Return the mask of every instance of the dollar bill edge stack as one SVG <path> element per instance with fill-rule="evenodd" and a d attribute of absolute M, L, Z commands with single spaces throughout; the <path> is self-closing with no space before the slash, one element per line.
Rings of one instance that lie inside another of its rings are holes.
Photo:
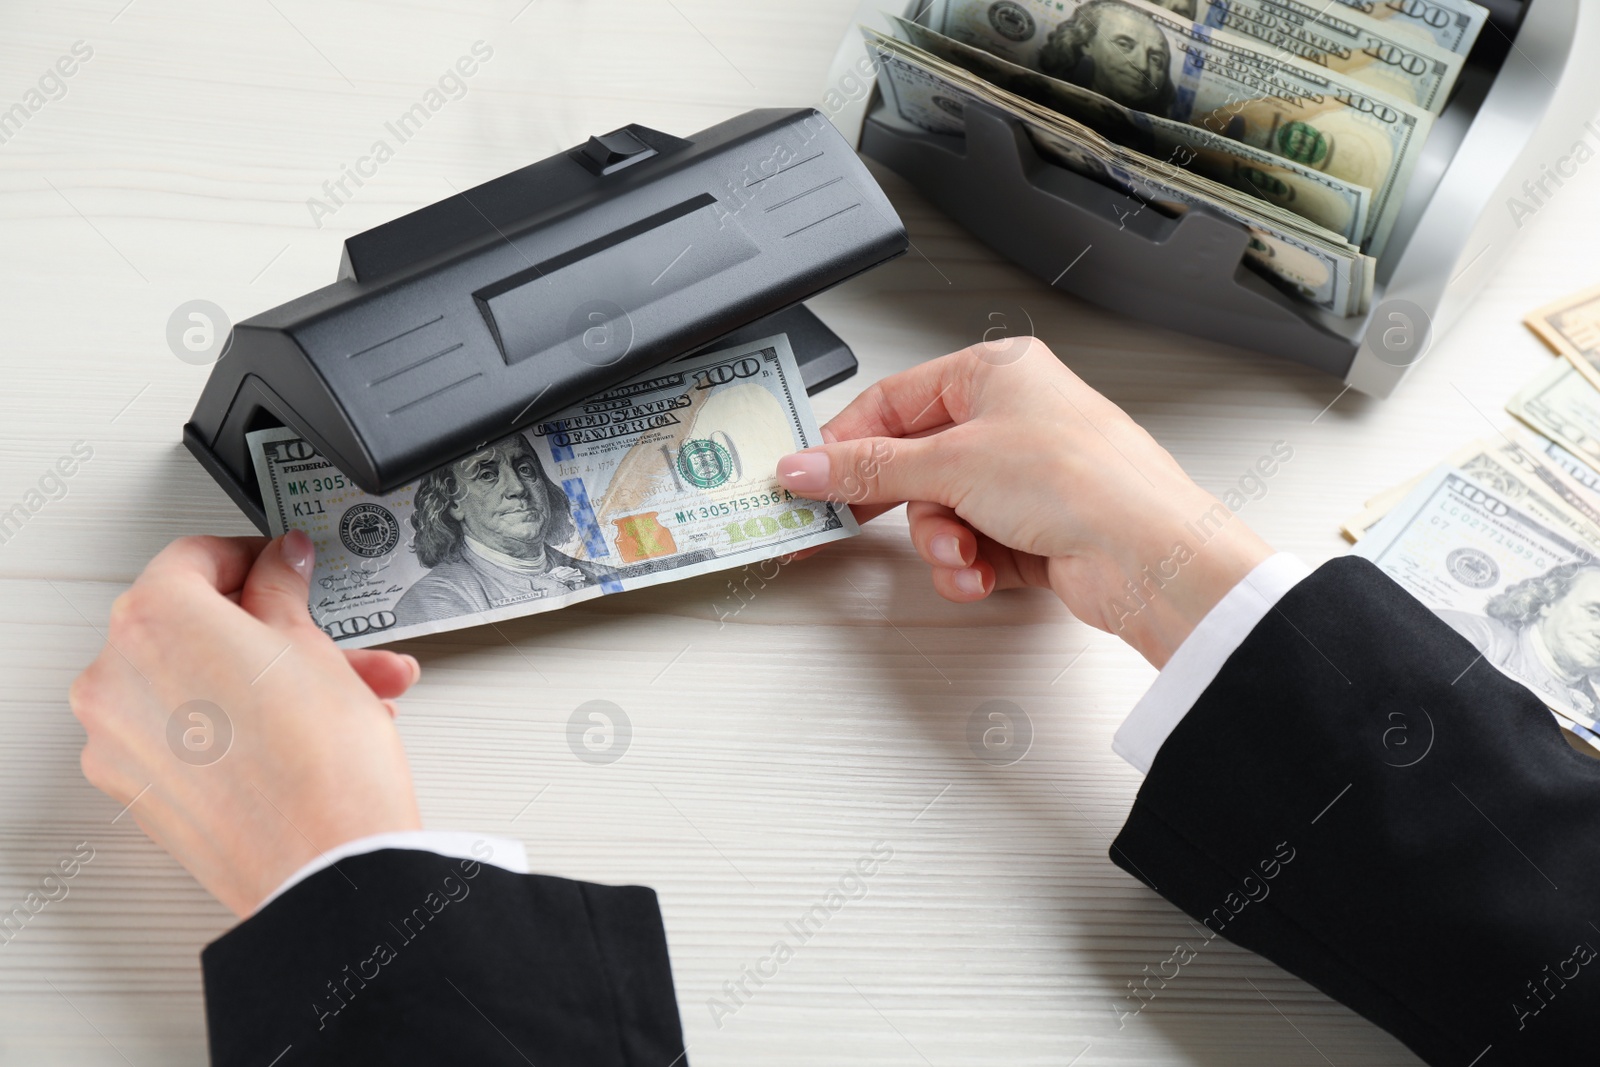
<path fill-rule="evenodd" d="M 870 73 L 876 66 L 858 26 L 892 33 L 891 12 L 915 21 L 928 5 L 914 0 L 901 10 L 894 0 L 865 0 L 843 36 L 824 91 L 823 109 L 858 150 L 900 174 L 975 235 L 1049 284 L 1146 322 L 1310 365 L 1373 397 L 1388 397 L 1464 312 L 1528 221 L 1526 183 L 1543 180 L 1579 139 L 1600 152 L 1600 123 L 1592 122 L 1593 101 L 1600 99 L 1600 65 L 1579 61 L 1582 52 L 1600 50 L 1600 6 L 1573 0 L 1526 0 L 1512 40 L 1493 21 L 1484 30 L 1486 56 L 1503 58 L 1491 70 L 1480 60 L 1468 63 L 1452 101 L 1437 121 L 1405 200 L 1391 246 L 1379 263 L 1373 299 L 1367 314 L 1343 319 L 1298 303 L 1240 265 L 1248 237 L 1242 226 L 1208 212 L 1192 211 L 1179 220 L 1152 216 L 1137 226 L 1123 226 L 1113 209 L 1125 196 L 1037 157 L 1021 125 L 987 106 L 976 109 L 966 138 L 908 131 L 876 118 L 886 106 Z M 1092 246 L 1093 270 L 1062 269 Z"/>

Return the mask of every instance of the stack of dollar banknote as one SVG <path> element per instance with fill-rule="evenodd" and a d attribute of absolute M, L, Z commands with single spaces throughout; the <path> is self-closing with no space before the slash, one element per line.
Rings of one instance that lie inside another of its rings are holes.
<path fill-rule="evenodd" d="M 776 574 L 772 560 L 850 536 L 859 531 L 848 506 L 796 498 L 776 482 L 777 461 L 821 440 L 789 342 L 781 335 L 670 363 L 449 462 L 401 490 L 379 497 L 358 488 L 299 433 L 287 426 L 256 431 L 247 436 L 272 533 L 303 530 L 317 549 L 309 603 L 312 619 L 343 647 L 356 648 L 557 609 L 600 596 L 735 568 L 756 568 L 756 581 L 726 581 L 708 591 L 705 615 L 726 618 Z"/>
<path fill-rule="evenodd" d="M 889 117 L 937 134 L 962 134 L 966 107 L 978 100 L 1019 121 L 1043 158 L 1127 194 L 1130 215 L 1146 207 L 1175 216 L 1200 206 L 1241 223 L 1252 235 L 1247 261 L 1281 288 L 1316 308 L 1344 318 L 1368 311 L 1378 257 L 1383 255 L 1435 116 L 1441 113 L 1488 14 L 1469 0 L 947 0 L 930 0 L 914 22 L 890 14 L 891 34 L 862 27 L 875 54 Z"/>
<path fill-rule="evenodd" d="M 1505 407 L 1519 421 L 1459 449 L 1438 466 L 1369 500 L 1364 511 L 1345 522 L 1341 532 L 1356 544 L 1355 554 L 1371 560 L 1476 646 L 1483 660 L 1522 682 L 1541 697 L 1570 732 L 1600 751 L 1600 428 L 1600 288 L 1562 300 L 1529 316 L 1528 325 L 1562 356 L 1514 395 Z"/>

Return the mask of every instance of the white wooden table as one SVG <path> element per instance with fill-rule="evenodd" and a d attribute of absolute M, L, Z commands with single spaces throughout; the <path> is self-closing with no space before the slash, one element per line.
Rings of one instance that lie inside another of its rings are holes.
<path fill-rule="evenodd" d="M 1186 918 L 1112 866 L 1105 853 L 1139 783 L 1108 740 L 1154 672 L 1115 640 L 1077 623 L 1048 595 L 1009 594 L 963 609 L 935 597 L 895 515 L 821 558 L 786 569 L 721 626 L 734 594 L 716 575 L 511 624 L 415 642 L 425 675 L 401 721 L 428 824 L 520 836 L 538 869 L 582 878 L 650 883 L 661 891 L 692 1061 L 701 1064 L 1414 1064 L 1396 1042 L 1277 968 L 1218 941 L 1141 1013 L 1118 1026 L 1128 983 L 1194 933 Z M 81 440 L 94 455 L 0 550 L 0 914 L 22 904 L 56 862 L 87 841 L 95 858 L 0 950 L 0 1064 L 185 1064 L 205 1061 L 198 949 L 229 926 L 229 916 L 81 777 L 66 685 L 95 652 L 109 601 L 167 540 L 188 532 L 247 533 L 248 524 L 178 443 L 207 372 L 168 350 L 165 321 L 181 302 L 205 297 L 240 319 L 332 280 L 344 237 L 630 121 L 686 134 L 753 106 L 812 103 L 856 0 L 683 0 L 310 3 L 306 0 L 73 0 L 0 13 L 0 108 L 11 106 L 81 39 L 93 53 L 0 149 L 0 362 L 0 511 L 19 501 Z M 921 250 L 814 302 L 861 357 L 862 374 L 816 400 L 825 419 L 869 381 L 978 339 L 991 314 L 1023 307 L 1060 355 L 1143 422 L 1211 490 L 1227 489 L 1278 440 L 1294 452 L 1243 518 L 1313 564 L 1345 550 L 1335 525 L 1370 495 L 1490 428 L 1506 395 L 1550 357 L 1518 323 L 1526 310 L 1599 279 L 1600 167 L 1589 166 L 1540 212 L 1471 312 L 1389 403 L 1340 394 L 1340 383 L 1288 364 L 1140 326 L 1051 291 L 1002 261 L 880 169 Z M 307 205 L 480 39 L 493 57 L 343 205 L 316 220 Z M 742 1003 L 723 992 L 878 841 L 894 851 L 867 886 Z M 968 716 L 990 699 L 1019 705 L 1036 735 L 1026 759 L 1003 769 L 974 759 L 965 739 Z M 565 741 L 568 714 L 589 699 L 613 700 L 632 720 L 631 748 L 607 767 L 576 760 Z"/>

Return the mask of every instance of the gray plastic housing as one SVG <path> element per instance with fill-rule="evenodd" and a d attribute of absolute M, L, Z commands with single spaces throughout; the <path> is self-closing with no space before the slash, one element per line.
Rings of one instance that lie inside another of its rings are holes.
<path fill-rule="evenodd" d="M 723 339 L 788 333 L 809 389 L 849 375 L 856 364 L 848 348 L 799 302 L 906 251 L 904 226 L 862 161 L 828 121 L 811 108 L 750 111 L 685 139 L 631 125 L 348 239 L 337 282 L 236 324 L 183 433 L 188 448 L 259 526 L 266 525 L 244 437 L 254 429 L 285 424 L 299 431 L 360 488 L 386 494 L 460 455 L 646 371 Z"/>
<path fill-rule="evenodd" d="M 1224 217 L 1197 209 L 1175 220 L 1152 210 L 1130 211 L 1126 195 L 1040 158 L 1020 124 L 987 105 L 975 103 L 965 110 L 966 137 L 936 135 L 866 119 L 860 151 L 913 180 L 923 194 L 1001 253 L 1042 279 L 1117 312 L 1177 330 L 1233 344 L 1246 335 L 1256 348 L 1283 353 L 1326 372 L 1343 376 L 1354 349 L 1349 338 L 1301 314 L 1300 307 L 1243 263 L 1248 231 Z M 1075 270 L 1080 257 L 1092 252 L 1092 261 Z"/>
<path fill-rule="evenodd" d="M 981 104 L 968 113 L 966 137 L 939 136 L 882 120 L 885 105 L 871 76 L 875 66 L 857 23 L 890 32 L 885 11 L 895 0 L 865 0 L 840 46 L 825 93 L 824 110 L 862 153 L 890 167 L 981 240 L 1049 284 L 1137 319 L 1310 365 L 1369 395 L 1385 397 L 1458 319 L 1530 217 L 1525 183 L 1539 181 L 1571 159 L 1576 140 L 1600 151 L 1600 126 L 1589 121 L 1600 95 L 1600 64 L 1577 59 L 1600 51 L 1600 3 L 1571 0 L 1488 0 L 1493 13 L 1424 149 L 1392 240 L 1379 266 L 1370 313 L 1341 319 L 1295 301 L 1244 265 L 1244 228 L 1209 212 L 1195 211 L 1176 219 L 1127 209 L 1128 197 L 1039 158 L 1019 124 Z M 1092 269 L 1063 270 L 1092 245 Z M 919 0 L 905 6 L 904 17 L 914 19 L 929 6 Z M 1401 335 L 1423 340 L 1397 347 L 1389 340 Z"/>

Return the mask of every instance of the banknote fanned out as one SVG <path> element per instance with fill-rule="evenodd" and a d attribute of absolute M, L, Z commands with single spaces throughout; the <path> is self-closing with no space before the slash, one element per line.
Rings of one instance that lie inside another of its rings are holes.
<path fill-rule="evenodd" d="M 1359 542 L 1353 553 L 1371 561 L 1470 642 L 1485 662 L 1527 686 L 1577 735 L 1595 744 L 1600 701 L 1594 682 L 1600 671 L 1600 575 L 1593 549 L 1565 530 L 1555 529 L 1529 514 L 1506 496 L 1450 465 L 1438 467 Z M 1479 662 L 1464 654 L 1459 669 L 1464 675 Z"/>
<path fill-rule="evenodd" d="M 1507 410 L 1534 430 L 1558 444 L 1591 466 L 1600 468 L 1600 391 L 1571 363 L 1563 360 L 1554 362 L 1526 385 L 1506 404 Z"/>
<path fill-rule="evenodd" d="M 1225 29 L 1344 75 L 1348 79 L 1419 106 L 1438 116 L 1462 69 L 1465 57 L 1430 39 L 1419 39 L 1405 27 L 1391 27 L 1384 21 L 1355 10 L 1331 10 L 1327 0 L 1196 0 L 1194 19 L 1202 25 Z"/>
<path fill-rule="evenodd" d="M 1600 545 L 1600 498 L 1595 491 L 1600 479 L 1567 452 L 1535 432 L 1513 426 L 1464 446 L 1447 456 L 1444 462 L 1499 493 L 1551 527 L 1564 530 L 1589 545 Z M 1354 543 L 1381 520 L 1427 476 L 1425 472 L 1368 500 L 1362 511 L 1342 524 L 1341 531 Z M 1587 474 L 1574 476 L 1574 469 L 1584 470 Z"/>
<path fill-rule="evenodd" d="M 975 0 L 935 0 L 927 24 L 950 37 L 964 40 L 1037 71 L 1079 85 L 1124 106 L 1213 131 L 1372 190 L 1375 221 L 1365 251 L 1382 257 L 1434 118 L 1427 108 L 1353 81 L 1340 72 L 1305 61 L 1255 39 L 1200 24 L 1145 0 L 1006 0 L 998 5 Z"/>
<path fill-rule="evenodd" d="M 777 459 L 821 441 L 788 340 L 782 335 L 673 362 L 473 452 L 382 498 L 359 491 L 292 428 L 261 430 L 247 436 L 273 534 L 299 528 L 310 536 L 317 550 L 309 606 L 313 619 L 343 647 L 356 648 L 562 608 L 592 598 L 756 563 L 841 539 L 859 531 L 848 506 L 797 498 L 776 483 Z"/>
<path fill-rule="evenodd" d="M 1341 10 L 1352 10 L 1379 21 L 1392 33 L 1412 41 L 1426 41 L 1434 43 L 1457 55 L 1466 56 L 1471 50 L 1488 18 L 1488 9 L 1470 0 L 1335 0 L 1340 7 L 1327 9 L 1330 16 Z"/>
<path fill-rule="evenodd" d="M 1370 498 L 1362 512 L 1343 523 L 1342 532 L 1356 544 L 1355 554 L 1371 560 L 1434 611 L 1476 647 L 1480 660 L 1528 686 L 1590 755 L 1600 750 L 1600 466 L 1600 391 L 1592 377 L 1594 352 L 1600 345 L 1599 290 L 1558 301 L 1528 316 L 1527 324 L 1565 358 L 1548 364 L 1505 404 L 1520 422 L 1458 449 L 1434 470 Z"/>
<path fill-rule="evenodd" d="M 1546 344 L 1573 364 L 1596 388 L 1600 388 L 1600 286 L 1570 296 L 1539 309 L 1528 316 L 1525 322 Z"/>
<path fill-rule="evenodd" d="M 1072 119 L 1114 144 L 1168 164 L 1169 178 L 1179 166 L 1247 196 L 1232 202 L 1242 209 L 1259 209 L 1256 198 L 1305 219 L 1357 245 L 1370 237 L 1370 191 L 1315 169 L 1199 127 L 1131 109 L 1074 84 L 1053 78 L 905 19 L 894 18 L 895 37 L 1017 97 L 1043 109 L 1032 116 L 1046 126 L 1058 116 Z M 1281 219 L 1280 215 L 1264 211 L 1264 217 Z"/>
<path fill-rule="evenodd" d="M 1129 196 L 1121 222 L 1150 203 L 1172 215 L 1196 207 L 1208 208 L 1244 226 L 1252 238 L 1244 256 L 1249 264 L 1305 302 L 1339 317 L 1364 313 L 1371 296 L 1376 262 L 1343 237 L 1283 208 L 1228 188 L 1174 164 L 1117 146 L 1077 121 L 1039 106 L 912 45 L 863 26 L 863 32 L 879 55 L 879 79 L 885 97 L 903 123 L 935 133 L 960 134 L 965 130 L 964 109 L 974 100 L 983 101 L 1018 119 L 1042 157 Z"/>

